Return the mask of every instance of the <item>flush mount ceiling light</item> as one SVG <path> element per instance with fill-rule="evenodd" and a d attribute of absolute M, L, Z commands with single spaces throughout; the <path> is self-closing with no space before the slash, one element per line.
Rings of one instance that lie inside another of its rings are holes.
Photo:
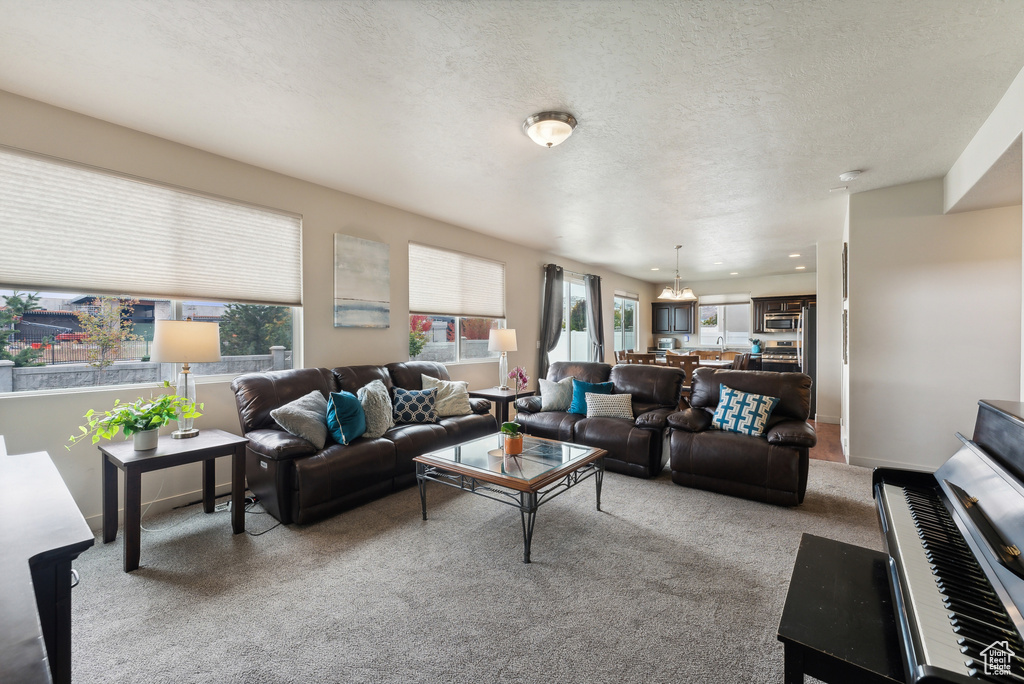
<path fill-rule="evenodd" d="M 679 251 L 682 245 L 675 245 L 676 255 L 676 269 L 673 287 L 666 287 L 657 299 L 666 299 L 680 301 L 696 301 L 697 297 L 689 287 L 681 288 L 679 272 Z"/>
<path fill-rule="evenodd" d="M 561 143 L 571 135 L 577 124 L 576 119 L 569 113 L 548 111 L 539 113 L 528 117 L 523 124 L 523 129 L 530 138 L 539 145 L 550 148 Z"/>
<path fill-rule="evenodd" d="M 842 182 L 848 182 L 856 179 L 862 174 L 862 170 L 852 170 L 840 174 L 838 179 Z"/>

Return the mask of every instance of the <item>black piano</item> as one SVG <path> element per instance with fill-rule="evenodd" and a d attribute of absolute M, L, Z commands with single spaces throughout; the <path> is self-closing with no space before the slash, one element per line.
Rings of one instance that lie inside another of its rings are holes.
<path fill-rule="evenodd" d="M 981 401 L 972 440 L 958 434 L 963 446 L 933 474 L 881 468 L 874 471 L 873 490 L 889 557 L 890 590 L 907 683 L 1024 682 L 1024 643 L 1022 639 L 1024 590 L 1024 403 Z"/>

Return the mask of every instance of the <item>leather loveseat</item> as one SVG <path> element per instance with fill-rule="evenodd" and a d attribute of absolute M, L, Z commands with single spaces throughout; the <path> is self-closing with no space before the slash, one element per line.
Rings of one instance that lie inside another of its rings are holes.
<path fill-rule="evenodd" d="M 606 470 L 647 478 L 658 475 L 664 468 L 667 458 L 663 448 L 663 438 L 669 414 L 677 410 L 684 381 L 684 373 L 676 368 L 665 368 L 647 365 L 619 364 L 613 367 L 603 363 L 591 362 L 555 362 L 548 368 L 547 379 L 556 382 L 570 376 L 582 382 L 594 383 L 613 382 L 613 394 L 631 394 L 634 419 L 603 417 L 592 418 L 564 411 L 541 411 L 542 397 L 534 396 L 517 400 L 518 421 L 526 434 L 604 449 L 608 452 L 605 462 Z"/>
<path fill-rule="evenodd" d="M 815 430 L 808 422 L 812 379 L 806 374 L 712 369 L 707 367 L 696 369 L 693 374 L 689 408 L 668 417 L 670 464 L 673 481 L 678 484 L 779 505 L 793 506 L 803 502 L 807 481 L 809 450 L 816 442 Z M 763 436 L 752 436 L 712 429 L 712 419 L 720 397 L 720 388 L 723 384 L 727 387 L 749 393 L 780 398 L 770 415 Z"/>
<path fill-rule="evenodd" d="M 284 523 L 308 523 L 416 483 L 413 457 L 498 431 L 487 400 L 470 399 L 472 414 L 440 418 L 437 423 L 398 424 L 376 439 L 359 437 L 346 446 L 329 439 L 321 451 L 308 442 L 281 429 L 269 412 L 318 389 L 327 399 L 330 393 L 342 390 L 354 393 L 373 380 L 381 380 L 387 388 L 422 389 L 421 374 L 444 380 L 451 379 L 444 365 L 431 362 L 405 362 L 382 366 L 364 365 L 333 368 L 311 368 L 248 374 L 232 381 L 242 433 L 248 440 L 246 463 L 248 486 L 270 514 Z"/>

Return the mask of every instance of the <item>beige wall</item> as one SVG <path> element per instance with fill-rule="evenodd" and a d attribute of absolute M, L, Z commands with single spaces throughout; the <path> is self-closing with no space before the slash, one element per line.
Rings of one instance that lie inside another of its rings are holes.
<path fill-rule="evenodd" d="M 816 350 L 817 355 L 815 384 L 816 398 L 816 421 L 837 424 L 841 421 L 842 384 L 842 351 L 841 340 L 842 318 L 842 239 L 818 242 L 816 257 L 816 291 L 817 327 Z"/>
<path fill-rule="evenodd" d="M 849 461 L 855 464 L 933 470 L 956 451 L 955 431 L 971 435 L 979 399 L 1016 399 L 1019 395 L 1021 347 L 1021 206 L 943 215 L 943 186 L 941 178 L 857 194 L 850 198 L 850 326 Z"/>
<path fill-rule="evenodd" d="M 0 144 L 15 147 L 219 195 L 299 213 L 303 216 L 303 267 L 302 356 L 307 367 L 384 363 L 408 358 L 408 301 L 407 244 L 412 240 L 506 261 L 507 325 L 516 328 L 520 351 L 509 353 L 509 366 L 524 365 L 532 377 L 536 375 L 542 264 L 552 261 L 572 270 L 602 275 L 607 358 L 611 360 L 612 294 L 616 289 L 639 293 L 642 337 L 650 344 L 651 284 L 571 261 L 316 185 L 0 91 Z M 89 522 L 97 525 L 100 506 L 99 456 L 95 448 L 82 444 L 67 452 L 63 444 L 89 408 L 107 408 L 116 397 L 126 401 L 150 392 L 150 387 L 62 392 L 35 396 L 0 396 L 0 428 L 10 453 L 48 450 Z M 391 254 L 391 328 L 383 330 L 333 328 L 333 234 L 337 232 L 389 243 Z M 198 499 L 199 466 L 184 467 L 152 474 L 143 479 L 143 502 L 160 499 L 154 510 Z M 226 382 L 210 382 L 199 386 L 200 400 L 206 403 L 206 413 L 197 423 L 199 427 L 217 427 L 237 433 L 238 425 L 231 392 Z M 467 380 L 473 388 L 493 386 L 497 380 L 497 362 L 450 366 L 452 377 Z M 227 459 L 220 459 L 217 481 L 225 486 L 229 479 Z M 148 245 L 134 251 L 125 248 L 125 258 L 144 258 Z M 40 245 L 59 236 L 32 236 Z M 237 264 L 239 269 L 259 269 L 259 264 Z"/>

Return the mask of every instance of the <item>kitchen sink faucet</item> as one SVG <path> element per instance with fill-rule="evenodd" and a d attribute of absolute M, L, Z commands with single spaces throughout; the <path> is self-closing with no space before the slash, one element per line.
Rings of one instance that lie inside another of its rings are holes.
<path fill-rule="evenodd" d="M 720 352 L 723 353 L 725 352 L 725 340 L 724 336 L 718 336 L 717 341 L 716 339 L 716 344 L 720 344 Z M 721 353 L 719 358 L 721 359 Z"/>

